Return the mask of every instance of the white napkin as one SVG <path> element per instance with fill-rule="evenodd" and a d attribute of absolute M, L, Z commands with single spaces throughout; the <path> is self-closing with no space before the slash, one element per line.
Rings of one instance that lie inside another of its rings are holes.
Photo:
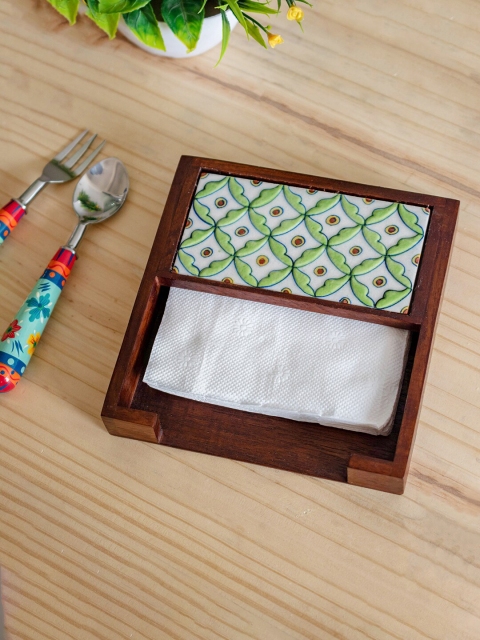
<path fill-rule="evenodd" d="M 409 336 L 408 331 L 385 326 L 267 304 L 172 287 L 143 381 L 152 387 L 168 393 L 199 401 L 247 411 L 277 416 L 374 434 L 386 435 L 390 432 L 400 390 Z"/>

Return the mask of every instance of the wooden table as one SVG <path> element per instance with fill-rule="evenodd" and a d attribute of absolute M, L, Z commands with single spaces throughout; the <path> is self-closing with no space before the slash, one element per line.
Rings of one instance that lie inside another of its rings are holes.
<path fill-rule="evenodd" d="M 7 629 L 11 640 L 227 639 L 476 640 L 480 637 L 480 200 L 480 13 L 474 0 L 317 0 L 306 18 L 304 36 L 295 24 L 274 21 L 287 42 L 273 51 L 264 51 L 235 30 L 225 61 L 214 70 L 218 50 L 187 61 L 160 60 L 142 52 L 120 37 L 111 43 L 84 18 L 71 30 L 44 0 L 1 0 L 0 196 L 5 200 L 21 193 L 47 159 L 85 126 L 110 140 L 105 152 L 122 158 L 131 173 L 131 196 L 121 215 L 87 233 L 78 263 L 23 380 L 15 392 L 0 399 L 0 558 Z M 109 436 L 99 418 L 103 399 L 176 164 L 184 152 L 454 197 L 463 202 L 406 494 L 401 497 Z M 0 251 L 0 322 L 6 326 L 57 247 L 67 238 L 75 220 L 70 205 L 72 185 L 48 188 L 31 206 L 29 215 Z"/>

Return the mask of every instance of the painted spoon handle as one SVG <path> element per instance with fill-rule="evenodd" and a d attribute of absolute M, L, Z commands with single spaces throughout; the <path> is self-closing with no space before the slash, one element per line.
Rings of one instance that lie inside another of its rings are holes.
<path fill-rule="evenodd" d="M 60 248 L 55 255 L 23 304 L 14 319 L 7 328 L 0 340 L 0 393 L 7 392 L 15 388 L 31 358 L 44 330 L 76 259 L 76 253 L 66 248 Z"/>
<path fill-rule="evenodd" d="M 1 209 L 0 210 L 0 246 L 4 242 L 26 212 L 26 207 L 14 200 L 12 200 Z"/>

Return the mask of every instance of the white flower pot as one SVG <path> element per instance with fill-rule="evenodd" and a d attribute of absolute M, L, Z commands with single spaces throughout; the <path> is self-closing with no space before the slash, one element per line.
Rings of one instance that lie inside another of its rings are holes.
<path fill-rule="evenodd" d="M 155 55 L 176 58 L 185 58 L 195 56 L 205 52 L 220 44 L 222 37 L 222 19 L 220 14 L 205 18 L 202 27 L 199 39 L 196 48 L 189 54 L 184 44 L 178 39 L 167 25 L 163 22 L 158 22 L 167 51 L 163 51 L 147 45 L 140 41 L 129 29 L 122 18 L 119 23 L 118 29 L 127 39 L 140 48 Z M 229 9 L 227 15 L 232 30 L 238 22 Z"/>

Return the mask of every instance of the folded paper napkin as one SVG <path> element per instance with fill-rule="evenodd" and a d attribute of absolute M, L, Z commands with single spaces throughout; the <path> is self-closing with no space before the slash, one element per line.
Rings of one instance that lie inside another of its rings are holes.
<path fill-rule="evenodd" d="M 162 391 L 191 399 L 241 410 L 277 416 L 374 434 L 386 435 L 390 432 L 400 389 L 409 336 L 407 331 L 385 326 L 267 304 L 176 288 L 172 287 L 144 378 L 147 384 Z"/>

